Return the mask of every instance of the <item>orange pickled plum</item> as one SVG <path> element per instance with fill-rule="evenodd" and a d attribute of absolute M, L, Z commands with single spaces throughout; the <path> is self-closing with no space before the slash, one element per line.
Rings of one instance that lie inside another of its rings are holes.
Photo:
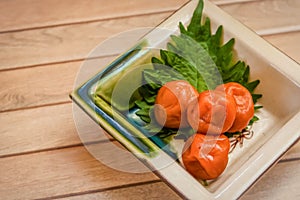
<path fill-rule="evenodd" d="M 223 92 L 211 90 L 207 90 L 200 93 L 197 99 L 193 100 L 188 107 L 187 112 L 188 121 L 192 128 L 198 132 L 205 134 L 207 133 L 214 134 L 220 134 L 226 132 L 232 125 L 236 117 L 236 107 L 235 102 L 232 96 L 228 95 Z"/>
<path fill-rule="evenodd" d="M 186 81 L 182 80 L 178 80 L 169 82 L 162 86 L 158 92 L 155 102 L 154 113 L 155 118 L 158 123 L 163 126 L 170 128 L 182 128 L 190 126 L 187 121 L 186 111 L 187 107 L 192 100 L 198 97 L 198 92 L 191 84 Z"/>
<path fill-rule="evenodd" d="M 240 84 L 235 82 L 228 82 L 230 83 L 223 84 L 217 87 L 216 90 L 221 91 L 225 91 L 226 94 L 231 95 L 234 99 L 236 106 L 236 117 L 234 122 L 232 126 L 228 131 L 229 132 L 233 132 L 242 131 L 248 125 L 250 120 L 253 118 L 254 114 L 254 105 L 251 93 L 248 91 L 249 90 Z"/>
<path fill-rule="evenodd" d="M 198 133 L 196 133 L 187 140 L 183 149 L 182 158 L 183 163 L 185 168 L 191 175 L 197 179 L 205 180 L 209 180 L 214 179 L 221 175 L 225 169 L 228 163 L 228 155 L 230 147 L 230 143 L 228 138 L 222 134 L 219 136 L 214 136 L 210 135 L 210 136 Z M 211 150 L 207 153 L 202 153 L 202 148 L 208 148 Z"/>

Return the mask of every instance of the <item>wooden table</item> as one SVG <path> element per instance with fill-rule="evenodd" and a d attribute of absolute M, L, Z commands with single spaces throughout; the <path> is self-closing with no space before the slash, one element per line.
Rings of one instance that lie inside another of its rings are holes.
<path fill-rule="evenodd" d="M 0 5 L 0 163 L 0 199 L 146 199 L 181 199 L 168 186 L 152 173 L 137 174 L 122 172 L 112 169 L 103 164 L 90 155 L 79 139 L 72 115 L 72 103 L 67 95 L 72 91 L 77 73 L 86 55 L 96 46 L 112 35 L 139 27 L 154 27 L 189 0 L 108 0 L 88 0 L 84 1 L 76 0 L 1 0 Z M 300 0 L 212 0 L 227 12 L 251 28 L 268 41 L 294 59 L 300 63 Z M 241 199 L 300 199 L 300 143 L 297 143 L 256 185 L 243 195 Z"/>

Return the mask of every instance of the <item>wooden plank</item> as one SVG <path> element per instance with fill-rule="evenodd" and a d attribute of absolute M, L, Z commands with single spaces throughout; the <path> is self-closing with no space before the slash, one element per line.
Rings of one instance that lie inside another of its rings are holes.
<path fill-rule="evenodd" d="M 98 22 L 94 22 L 83 24 L 69 25 L 57 27 L 31 30 L 25 31 L 0 34 L 0 49 L 1 47 L 0 55 L 1 63 L 0 70 L 7 69 L 38 65 L 49 63 L 55 63 L 65 61 L 76 60 L 86 58 L 92 50 L 106 40 L 115 35 L 123 32 L 134 31 L 135 35 L 131 35 L 132 39 L 122 40 L 123 48 L 134 45 L 135 41 L 134 38 L 138 40 L 137 35 L 141 36 L 150 30 L 151 27 L 154 27 L 171 14 L 171 11 L 159 14 L 155 14 L 144 16 L 137 16 L 126 18 L 114 19 Z"/>
<path fill-rule="evenodd" d="M 1 112 L 0 117 L 2 124 L 7 124 L 1 128 L 1 146 L 0 155 L 18 154 L 24 152 L 37 151 L 50 148 L 58 148 L 64 146 L 79 144 L 80 142 L 77 137 L 74 126 L 71 113 L 72 109 L 69 104 L 63 105 L 52 106 L 48 108 L 39 108 L 9 112 Z M 76 62 L 71 62 L 32 68 L 0 72 L 0 79 L 2 84 L 0 84 L 0 107 L 2 111 L 9 109 L 21 109 L 46 105 L 58 104 L 66 102 L 70 102 L 68 95 L 72 89 L 75 81 L 74 78 L 80 67 L 81 61 Z M 300 41 L 300 32 L 284 34 L 264 37 L 275 45 L 283 49 L 288 54 L 292 54 L 295 50 L 294 41 Z M 115 57 L 107 57 L 109 58 L 97 59 L 94 60 L 96 64 L 89 65 L 90 68 L 83 70 L 84 74 L 81 74 L 81 80 L 85 81 L 103 66 Z M 295 145 L 283 159 L 293 159 L 299 157 L 300 144 Z M 293 59 L 300 61 L 299 55 L 295 54 Z M 54 127 L 53 124 L 60 124 Z M 281 41 L 280 38 L 286 38 Z M 90 140 L 94 140 L 93 136 Z M 92 125 L 89 125 L 91 130 Z M 18 142 L 14 143 L 15 139 Z"/>
<path fill-rule="evenodd" d="M 62 1 L 56 0 L 45 0 L 42 2 L 38 0 L 12 0 L 8 1 L 0 1 L 0 13 L 3 13 L 0 17 L 0 32 L 7 32 L 25 30 L 50 26 L 58 26 L 73 23 L 80 23 L 125 17 L 137 15 L 142 15 L 176 10 L 189 0 L 164 0 L 166 1 L 153 0 L 150 5 L 147 0 L 134 0 L 126 1 L 112 0 L 112 2 L 108 3 L 104 0 L 92 0 L 80 1 L 66 0 Z M 221 4 L 236 3 L 251 1 L 259 1 L 257 0 L 213 0 L 211 1 L 219 5 Z"/>
<path fill-rule="evenodd" d="M 248 2 L 259 1 L 261 0 L 209 0 L 212 2 L 216 4 L 217 5 L 221 5 L 232 4 L 243 3 Z"/>
<path fill-rule="evenodd" d="M 84 58 L 92 49 L 109 37 L 127 30 L 131 30 L 140 27 L 154 27 L 161 21 L 171 14 L 171 11 L 159 14 L 147 15 L 147 20 L 143 20 L 145 16 L 138 16 L 126 18 L 114 19 L 98 22 L 57 27 L 10 33 L 0 35 L 1 46 L 0 58 L 2 61 L 1 69 L 7 69 L 49 63 L 80 59 Z M 268 26 L 277 27 L 291 27 L 296 28 L 299 24 L 299 5 L 298 1 L 292 1 L 289 5 L 276 0 L 263 2 L 257 1 L 248 3 L 224 5 L 222 8 L 229 13 L 234 13 L 234 16 L 258 32 L 264 30 L 269 30 Z M 284 9 L 278 11 L 277 6 L 281 6 L 289 6 L 289 13 L 284 13 Z M 265 18 L 274 18 L 271 23 Z M 268 7 L 268 10 L 259 10 L 265 8 Z M 278 29 L 277 33 L 283 31 Z M 266 6 L 262 5 L 269 4 Z"/>
<path fill-rule="evenodd" d="M 0 181 L 0 195 L 3 197 L 10 197 L 16 199 L 21 193 L 27 197 L 28 194 L 30 198 L 37 198 L 42 196 L 30 196 L 35 194 L 28 188 L 33 188 L 40 192 L 43 190 L 42 187 L 49 188 L 56 187 L 53 189 L 47 190 L 45 196 L 50 195 L 50 196 L 54 195 L 54 190 L 60 187 L 64 188 L 63 184 L 68 184 L 68 189 L 65 193 L 55 192 L 56 196 L 72 193 L 75 186 L 73 184 L 77 184 L 82 180 L 86 185 L 90 185 L 90 182 L 85 182 L 85 178 L 81 176 L 81 171 L 88 167 L 83 167 L 82 169 L 78 169 L 74 173 L 73 167 L 77 167 L 80 168 L 81 163 L 89 163 L 94 161 L 82 159 L 78 161 L 73 161 L 73 158 L 81 157 L 81 150 L 73 150 L 76 149 L 80 149 L 83 147 L 78 147 L 76 148 L 71 148 L 55 151 L 45 152 L 33 154 L 3 158 L 0 161 L 0 171 L 4 171 L 9 173 L 9 176 L 3 176 L 0 180 L 5 177 L 14 180 L 13 184 L 4 180 Z M 48 132 L 41 128 L 40 132 L 45 134 L 40 134 L 40 138 L 44 138 L 43 143 L 48 140 L 59 140 L 58 135 L 54 135 L 48 138 L 47 139 Z M 19 133 L 20 137 L 28 141 L 35 140 L 36 137 L 28 135 L 23 137 L 23 133 Z M 61 131 L 63 132 L 56 134 L 63 134 L 65 137 L 65 141 L 72 139 L 66 130 Z M 50 126 L 57 123 L 51 115 L 51 120 L 45 120 Z M 1 183 L 5 183 L 13 187 L 7 190 L 1 186 Z M 16 194 L 13 194 L 18 196 L 5 196 L 10 194 L 6 194 L 18 188 Z M 65 168 L 71 169 L 70 174 L 66 175 L 60 171 L 66 171 Z M 86 191 L 95 190 L 100 190 L 97 188 L 82 188 Z M 21 169 L 16 173 L 15 169 L 12 171 L 8 170 L 12 165 L 16 169 Z M 81 194 L 84 191 L 81 191 L 75 190 L 75 193 Z M 56 126 L 58 130 L 66 126 Z M 19 137 L 15 135 L 11 137 L 15 140 Z M 26 166 L 26 169 L 34 169 L 28 171 L 20 166 Z M 40 177 L 46 177 L 50 179 L 45 181 L 45 178 L 40 179 Z M 61 107 L 57 109 L 64 113 L 64 111 Z M 24 124 L 18 124 L 26 130 L 26 126 L 21 126 Z M 71 179 L 66 183 L 64 180 L 69 178 Z M 15 142 L 8 142 L 10 146 Z M 1 138 L 1 141 L 7 141 L 6 139 Z M 30 123 L 27 127 L 33 127 Z M 75 183 L 74 182 L 73 177 L 75 173 Z M 40 174 L 36 172 L 47 173 L 45 174 Z M 63 176 L 64 181 L 59 179 Z M 67 152 L 62 154 L 56 152 Z M 89 176 L 93 176 L 93 171 Z M 102 172 L 108 174 L 112 172 Z M 285 179 L 277 178 L 281 181 Z M 33 176 L 27 174 L 36 174 Z M 299 159 L 299 151 L 296 151 L 298 154 Z M 73 183 L 69 186 L 70 181 Z M 20 147 L 23 143 L 19 143 Z M 282 168 L 278 171 L 282 172 Z M 73 153 L 68 153 L 70 150 Z M 51 163 L 50 166 L 46 163 Z M 89 173 L 87 172 L 83 172 L 84 174 Z M 297 173 L 292 175 L 297 176 Z M 44 184 L 40 185 L 42 181 Z M 37 134 L 39 130 L 36 130 Z M 57 130 L 53 131 L 57 133 Z M 82 156 L 85 158 L 88 156 Z M 42 166 L 39 166 L 41 162 Z M 98 169 L 98 166 L 94 167 Z M 102 168 L 98 170 L 102 171 Z M 17 121 L 19 118 L 16 118 Z"/>
<path fill-rule="evenodd" d="M 0 113 L 0 120 L 3 125 L 0 131 L 1 138 L 0 143 L 0 157 L 7 157 L 20 154 L 26 154 L 34 152 L 38 152 L 58 149 L 75 146 L 89 145 L 89 144 L 113 141 L 114 139 L 96 123 L 83 111 L 75 104 L 65 103 L 66 104 L 61 104 L 30 109 L 7 112 Z"/>
<path fill-rule="evenodd" d="M 53 151 L 49 151 L 26 155 L 10 157 L 0 159 L 0 171 L 6 173 L 1 173 L 0 182 L 0 195 L 2 199 L 34 199 L 61 196 L 68 194 L 73 194 L 96 190 L 106 190 L 110 188 L 135 184 L 141 184 L 146 182 L 159 180 L 154 174 L 149 172 L 145 173 L 133 173 L 117 171 L 103 164 L 91 156 L 84 147 L 78 147 L 76 148 L 70 148 Z M 135 167 L 135 163 L 129 163 L 125 157 L 123 165 Z"/>
<path fill-rule="evenodd" d="M 114 56 L 108 57 L 84 61 L 79 61 L 62 63 L 31 68 L 26 68 L 17 70 L 5 71 L 0 71 L 0 112 L 30 107 L 34 107 L 43 105 L 60 103 L 65 102 L 70 102 L 69 94 L 75 87 L 77 85 L 81 84 L 93 76 L 97 72 L 104 67 L 116 57 Z"/>
<path fill-rule="evenodd" d="M 69 103 L 64 104 L 31 109 L 0 113 L 0 117 L 2 126 L 0 132 L 1 137 L 0 144 L 0 157 L 5 157 L 18 154 L 43 151 L 47 150 L 80 145 L 83 143 L 93 143 L 101 141 L 107 141 L 112 138 L 108 138 L 105 132 L 80 109 L 76 106 Z"/>
<path fill-rule="evenodd" d="M 293 145 L 290 149 L 281 159 L 282 163 L 283 162 L 287 160 L 291 160 L 298 159 L 300 158 L 300 141 L 297 142 L 297 143 Z"/>
<path fill-rule="evenodd" d="M 83 82 L 91 77 L 95 73 L 116 57 L 106 57 L 84 62 L 86 64 L 81 67 L 83 61 L 69 62 L 32 68 L 19 69 L 19 70 L 4 71 L 0 72 L 0 111 L 45 105 L 69 101 L 68 94 L 73 90 L 76 77 Z M 266 36 L 264 38 L 291 57 L 300 63 L 300 55 L 296 52 L 300 52 L 300 45 L 294 45 L 295 41 L 300 41 L 300 31 L 288 33 Z"/>
<path fill-rule="evenodd" d="M 260 199 L 281 199 L 285 198 L 290 199 L 296 199 L 299 195 L 299 182 L 297 178 L 300 174 L 299 161 L 293 161 L 291 162 L 280 163 L 276 165 L 268 172 L 248 191 L 240 198 L 241 200 Z M 114 188 L 102 191 L 96 189 L 92 191 L 88 191 L 79 193 L 73 193 L 69 194 L 61 195 L 62 199 L 69 199 L 71 200 L 84 199 L 133 199 L 147 197 L 147 199 L 157 198 L 162 199 L 180 199 L 171 189 L 162 182 L 151 182 L 138 185 L 124 186 L 120 188 Z"/>
<path fill-rule="evenodd" d="M 276 165 L 268 172 L 248 191 L 242 196 L 241 200 L 265 199 L 271 199 L 275 200 L 284 199 L 299 199 L 300 194 L 299 190 L 300 186 L 299 180 L 300 174 L 300 167 L 299 169 L 300 160 L 295 161 L 280 163 Z"/>
<path fill-rule="evenodd" d="M 3 158 L 0 161 L 0 171 L 6 171 L 5 176 L 1 176 L 0 187 L 0 193 L 1 197 L 9 199 L 21 199 L 25 197 L 29 199 L 38 198 L 42 198 L 52 196 L 68 196 L 78 195 L 92 191 L 99 191 L 106 190 L 120 184 L 137 184 L 131 180 L 142 182 L 156 180 L 156 178 L 152 178 L 144 180 L 144 177 L 132 178 L 132 174 L 122 173 L 113 171 L 104 166 L 93 158 L 87 153 L 83 147 L 77 147 L 53 151 L 49 151 L 33 154 L 18 156 Z M 298 171 L 299 160 L 291 162 L 285 162 L 277 164 L 267 175 L 267 182 L 275 177 L 276 181 L 276 185 L 280 184 L 279 188 L 288 189 L 284 187 L 285 183 L 296 181 L 289 178 L 291 177 L 297 177 Z M 258 188 L 259 192 L 249 192 L 249 194 L 269 195 L 271 188 L 264 185 L 271 185 L 259 182 L 255 190 Z M 121 183 L 113 177 L 116 176 L 121 179 Z M 26 166 L 28 170 L 24 170 L 24 166 Z M 290 188 L 293 192 L 296 188 Z M 112 177 L 107 177 L 110 173 Z M 65 185 L 69 186 L 65 190 Z M 14 169 L 10 168 L 14 165 Z M 104 194 L 96 194 L 96 196 Z M 297 164 L 292 164 L 297 161 Z M 21 169 L 16 171 L 15 169 Z"/>
<path fill-rule="evenodd" d="M 0 76 L 1 82 L 0 86 L 1 90 L 0 94 L 1 98 L 1 111 L 10 110 L 27 107 L 34 107 L 42 105 L 47 104 L 70 101 L 67 94 L 72 90 L 72 86 L 74 83 L 74 78 L 79 68 L 80 62 L 69 62 L 63 64 L 44 67 L 28 68 L 20 70 L 10 71 L 6 71 L 0 72 Z M 52 100 L 57 99 L 54 101 Z"/>
<path fill-rule="evenodd" d="M 107 200 L 116 199 L 120 200 L 137 199 L 161 199 L 178 200 L 182 199 L 172 190 L 165 183 L 161 182 L 154 182 L 156 183 L 143 184 L 141 185 L 124 188 L 125 187 L 101 192 L 94 192 L 86 194 L 66 197 L 67 198 L 62 198 L 62 200 L 83 200 L 96 199 Z"/>
<path fill-rule="evenodd" d="M 34 151 L 70 145 L 80 143 L 72 117 L 72 109 L 71 104 L 61 104 L 63 105 L 52 106 L 35 109 L 31 109 L 4 113 L 0 113 L 1 124 L 3 124 L 1 129 L 0 152 L 0 156 L 15 154 Z"/>
<path fill-rule="evenodd" d="M 117 195 L 112 193 L 119 193 L 119 190 L 110 190 L 120 185 L 124 185 L 121 187 L 127 187 L 132 185 L 141 184 L 145 182 L 159 180 L 151 174 L 130 174 L 113 170 L 105 166 L 90 156 L 83 147 L 78 147 L 59 150 L 19 156 L 4 158 L 0 159 L 0 170 L 6 172 L 4 176 L 1 176 L 0 186 L 0 194 L 2 198 L 9 199 L 30 199 L 52 197 L 58 197 L 75 196 L 74 199 L 79 198 L 88 199 L 94 197 Z M 276 190 L 283 192 L 289 189 L 289 197 L 294 197 L 293 195 L 297 194 L 296 190 L 298 186 L 294 184 L 292 188 L 287 188 L 288 183 L 297 183 L 295 179 L 300 172 L 298 166 L 300 161 L 293 161 L 278 164 L 257 183 L 250 191 L 246 193 L 245 198 L 252 199 L 258 195 L 258 197 L 272 197 L 272 192 Z M 126 194 L 130 197 L 133 197 L 141 192 L 139 189 L 131 188 L 127 189 L 121 189 L 121 193 Z M 156 187 L 151 190 L 149 196 L 156 195 L 160 187 Z M 164 189 L 167 196 L 171 196 L 175 198 L 173 191 Z M 277 188 L 271 188 L 269 181 L 275 181 Z"/>
<path fill-rule="evenodd" d="M 62 1 L 56 0 L 45 0 L 41 1 L 37 0 L 11 0 L 9 1 L 0 1 L 0 32 L 4 32 L 52 26 L 74 23 L 80 23 L 90 21 L 100 20 L 125 17 L 137 15 L 142 15 L 176 10 L 189 0 L 166 0 L 164 1 L 154 0 L 150 3 L 146 0 L 133 0 L 127 1 L 111 0 L 108 4 L 106 0 L 89 0 L 85 1 L 75 0 L 66 0 Z"/>
<path fill-rule="evenodd" d="M 107 141 L 107 134 L 79 108 L 71 103 L 65 103 L 67 104 L 56 105 L 31 109 L 22 110 L 0 113 L 0 120 L 3 125 L 0 131 L 1 138 L 0 143 L 0 157 L 5 157 L 17 154 L 48 150 L 77 145 L 79 145 L 83 142 L 89 143 Z M 300 141 L 294 147 L 290 149 L 282 159 L 283 160 L 300 158 Z"/>
<path fill-rule="evenodd" d="M 299 55 L 300 49 L 300 45 L 296 45 L 294 44 L 300 41 L 300 31 L 293 31 L 295 32 L 291 32 L 284 34 L 279 34 L 264 36 L 264 40 L 265 39 L 290 57 L 299 63 L 300 63 L 300 53 Z"/>
<path fill-rule="evenodd" d="M 248 2 L 238 4 L 234 4 L 222 5 L 221 8 L 225 11 L 251 28 L 259 34 L 264 35 L 277 33 L 282 32 L 288 32 L 294 30 L 300 30 L 300 1 L 296 0 L 291 0 L 287 2 L 280 0 L 264 0 L 260 1 Z"/>

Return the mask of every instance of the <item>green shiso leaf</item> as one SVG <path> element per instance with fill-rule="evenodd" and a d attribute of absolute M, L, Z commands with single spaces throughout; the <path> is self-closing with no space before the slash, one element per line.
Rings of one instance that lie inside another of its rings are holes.
<path fill-rule="evenodd" d="M 223 27 L 219 26 L 214 34 L 211 31 L 211 25 L 209 17 L 203 18 L 203 0 L 199 0 L 198 4 L 194 11 L 192 18 L 187 28 L 180 21 L 179 25 L 180 35 L 172 35 L 166 49 L 160 49 L 160 57 L 153 57 L 151 60 L 153 65 L 153 69 L 146 69 L 143 73 L 143 86 L 138 90 L 144 98 L 136 102 L 137 107 L 141 110 L 136 113 L 146 122 L 146 129 L 150 131 L 158 131 L 157 127 L 155 128 L 155 121 L 151 120 L 150 109 L 154 104 L 157 93 L 161 86 L 170 81 L 177 80 L 186 80 L 200 92 L 209 89 L 213 89 L 220 84 L 230 82 L 238 82 L 247 88 L 252 95 L 254 104 L 263 95 L 259 94 L 254 94 L 254 89 L 259 85 L 259 80 L 249 82 L 250 68 L 244 61 L 239 60 L 235 60 L 234 55 L 235 55 L 234 46 L 235 41 L 233 37 L 225 43 L 223 41 Z M 174 130 L 163 128 L 157 133 L 161 138 L 174 134 Z M 251 124 L 258 120 L 256 116 L 251 120 Z M 256 110 L 262 107 L 256 106 Z"/>

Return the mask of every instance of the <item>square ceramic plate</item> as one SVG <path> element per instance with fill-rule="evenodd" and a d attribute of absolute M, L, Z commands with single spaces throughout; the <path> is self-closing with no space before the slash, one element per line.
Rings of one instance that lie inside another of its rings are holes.
<path fill-rule="evenodd" d="M 263 175 L 300 137 L 299 123 L 300 119 L 300 65 L 282 53 L 235 19 L 208 1 L 204 1 L 204 16 L 211 18 L 212 32 L 214 32 L 218 26 L 222 25 L 224 29 L 224 41 L 235 38 L 235 49 L 239 58 L 247 63 L 251 69 L 251 79 L 260 79 L 261 83 L 255 91 L 264 95 L 258 102 L 264 107 L 256 115 L 261 119 L 253 126 L 254 136 L 249 140 L 245 141 L 243 148 L 237 147 L 229 156 L 229 163 L 223 174 L 215 180 L 204 186 L 190 175 L 179 162 L 174 162 L 174 147 L 180 154 L 183 144 L 183 140 L 174 141 L 168 146 L 160 138 L 154 135 L 150 135 L 136 122 L 135 107 L 127 107 L 136 96 L 131 93 L 130 100 L 124 97 L 126 90 L 133 91 L 141 84 L 141 69 L 150 68 L 150 58 L 158 53 L 152 49 L 165 48 L 171 34 L 178 34 L 178 23 L 188 24 L 198 1 L 190 1 L 156 28 L 143 37 L 137 45 L 120 56 L 103 70 L 87 81 L 71 94 L 71 98 L 92 118 L 130 151 L 149 167 L 155 171 L 169 185 L 183 197 L 189 199 L 236 199 L 241 195 Z M 98 95 L 97 103 L 93 98 Z M 128 78 L 123 78 L 125 73 Z M 98 96 L 99 90 L 102 95 Z"/>

